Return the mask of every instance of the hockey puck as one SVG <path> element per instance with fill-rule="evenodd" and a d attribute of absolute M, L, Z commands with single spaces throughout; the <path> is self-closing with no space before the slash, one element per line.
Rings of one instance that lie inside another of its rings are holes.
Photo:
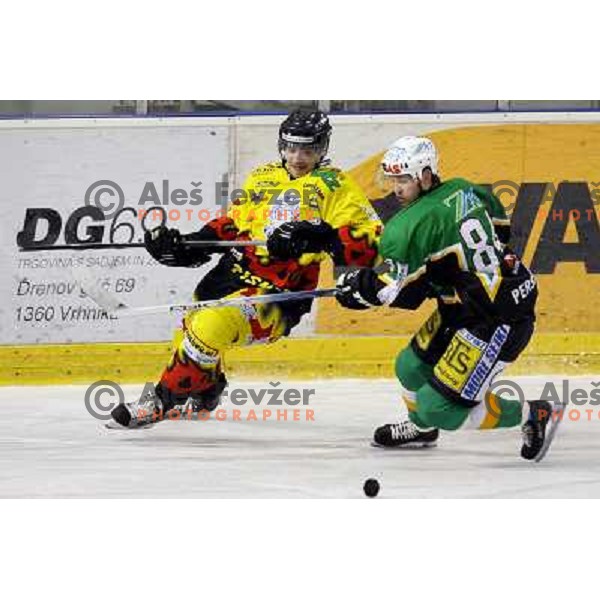
<path fill-rule="evenodd" d="M 369 497 L 376 497 L 379 492 L 380 488 L 379 482 L 375 479 L 367 479 L 364 483 L 363 488 L 365 495 Z"/>

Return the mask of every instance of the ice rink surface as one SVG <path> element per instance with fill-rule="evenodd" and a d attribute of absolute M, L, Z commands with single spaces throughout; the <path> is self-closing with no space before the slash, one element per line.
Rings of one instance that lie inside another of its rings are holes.
<path fill-rule="evenodd" d="M 86 411 L 84 400 L 86 386 L 0 388 L 0 497 L 63 498 L 134 498 L 157 497 L 228 498 L 363 498 L 362 485 L 366 478 L 375 477 L 382 483 L 379 498 L 545 498 L 600 498 L 600 406 L 569 406 L 579 412 L 566 417 L 545 460 L 536 465 L 519 458 L 520 430 L 442 432 L 437 448 L 414 450 L 385 450 L 371 447 L 369 443 L 375 426 L 396 420 L 400 408 L 397 382 L 390 380 L 285 381 L 281 386 L 316 390 L 307 406 L 267 406 L 268 393 L 258 407 L 250 400 L 241 408 L 226 401 L 221 408 L 225 420 L 164 422 L 143 431 L 109 431 Z M 516 378 L 531 399 L 539 395 L 547 378 Z M 231 388 L 271 389 L 268 381 L 231 381 Z M 591 390 L 592 377 L 570 377 L 570 387 Z M 128 401 L 137 397 L 143 386 L 124 386 Z M 287 421 L 276 418 L 277 410 L 287 410 Z M 306 421 L 306 409 L 314 410 L 314 421 Z M 247 420 L 252 408 L 258 420 Z M 559 390 L 562 377 L 553 377 Z M 273 411 L 263 421 L 263 410 Z M 235 420 L 233 410 L 241 411 Z"/>

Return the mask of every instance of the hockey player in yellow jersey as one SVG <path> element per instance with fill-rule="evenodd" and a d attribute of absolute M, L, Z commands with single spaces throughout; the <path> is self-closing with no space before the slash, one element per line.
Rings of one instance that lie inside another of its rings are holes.
<path fill-rule="evenodd" d="M 199 232 L 183 235 L 177 230 L 161 226 L 147 233 L 145 242 L 148 252 L 163 265 L 177 267 L 196 267 L 208 262 L 212 253 L 223 251 L 218 264 L 204 276 L 195 288 L 195 298 L 199 300 L 290 291 L 312 290 L 317 286 L 321 261 L 331 257 L 336 265 L 373 266 L 377 256 L 377 245 L 382 226 L 366 196 L 347 174 L 329 165 L 326 158 L 331 132 L 330 120 L 323 112 L 298 110 L 290 114 L 280 126 L 278 147 L 281 160 L 263 165 L 253 170 L 231 204 L 227 216 L 211 220 Z M 237 307 L 215 307 L 192 311 L 185 316 L 179 342 L 170 361 L 154 389 L 139 401 L 120 405 L 111 412 L 114 420 L 123 427 L 136 428 L 162 419 L 171 408 L 192 401 L 195 410 L 214 410 L 226 383 L 222 358 L 225 351 L 231 347 L 273 342 L 289 334 L 311 308 L 312 299 L 284 302 L 258 303 Z M 263 246 L 240 245 L 227 250 L 186 245 L 186 241 L 265 241 Z"/>

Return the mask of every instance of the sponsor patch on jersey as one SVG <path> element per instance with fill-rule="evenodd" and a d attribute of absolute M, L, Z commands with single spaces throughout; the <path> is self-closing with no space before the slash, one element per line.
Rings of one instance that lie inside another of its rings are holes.
<path fill-rule="evenodd" d="M 467 400 L 473 402 L 479 401 L 480 393 L 497 361 L 501 350 L 508 337 L 511 328 L 506 325 L 502 325 L 496 329 L 489 342 L 487 343 L 465 329 L 459 330 L 452 339 L 446 351 L 433 370 L 436 378 L 448 388 Z"/>
<path fill-rule="evenodd" d="M 452 338 L 444 354 L 434 368 L 434 376 L 445 386 L 460 395 L 485 351 L 487 344 L 469 332 L 465 329 L 461 329 Z"/>
<path fill-rule="evenodd" d="M 455 221 L 458 223 L 462 221 L 473 211 L 483 206 L 481 199 L 476 194 L 473 188 L 469 188 L 465 189 L 459 189 L 443 200 L 443 203 L 450 208 L 453 202 L 455 205 Z"/>
<path fill-rule="evenodd" d="M 461 395 L 465 398 L 472 401 L 476 401 L 480 391 L 487 378 L 497 361 L 501 350 L 508 337 L 511 328 L 505 324 L 496 329 L 485 350 L 466 383 L 462 391 Z"/>
<path fill-rule="evenodd" d="M 460 209 L 460 218 L 457 214 L 457 222 L 461 221 L 474 210 L 483 206 L 482 202 L 471 187 L 462 191 L 461 200 L 457 205 L 457 213 Z"/>
<path fill-rule="evenodd" d="M 318 208 L 318 199 L 324 200 L 325 196 L 324 192 L 313 182 L 308 181 L 303 184 L 303 201 L 308 202 L 308 205 L 313 208 Z"/>
<path fill-rule="evenodd" d="M 255 186 L 258 188 L 277 188 L 280 184 L 281 183 L 275 180 L 269 180 L 263 179 L 255 182 Z"/>
<path fill-rule="evenodd" d="M 431 344 L 431 342 L 438 331 L 442 322 L 441 315 L 437 309 L 425 322 L 420 328 L 415 335 L 416 342 L 419 348 L 424 351 L 428 349 Z"/>

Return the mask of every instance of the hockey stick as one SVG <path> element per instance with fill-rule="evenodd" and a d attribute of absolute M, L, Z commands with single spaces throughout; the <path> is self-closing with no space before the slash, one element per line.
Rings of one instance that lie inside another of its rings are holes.
<path fill-rule="evenodd" d="M 269 294 L 209 300 L 190 303 L 157 305 L 149 306 L 131 307 L 121 301 L 96 282 L 91 280 L 86 282 L 82 281 L 77 281 L 81 290 L 101 308 L 114 313 L 118 316 L 133 316 L 145 314 L 152 314 L 166 312 L 186 311 L 208 307 L 231 306 L 241 306 L 260 302 L 261 303 L 277 302 L 298 300 L 311 298 L 328 297 L 334 296 L 337 292 L 336 288 L 329 288 L 292 292 L 284 292 Z"/>
<path fill-rule="evenodd" d="M 72 244 L 58 245 L 23 247 L 19 248 L 19 252 L 25 252 L 53 250 L 86 250 L 109 249 L 122 249 L 145 248 L 145 243 L 111 243 L 107 244 L 97 243 L 83 243 L 79 244 Z M 232 241 L 220 240 L 216 241 L 202 240 L 187 241 L 182 244 L 188 247 L 231 247 L 254 246 L 265 246 L 267 241 L 257 240 L 246 240 Z"/>

